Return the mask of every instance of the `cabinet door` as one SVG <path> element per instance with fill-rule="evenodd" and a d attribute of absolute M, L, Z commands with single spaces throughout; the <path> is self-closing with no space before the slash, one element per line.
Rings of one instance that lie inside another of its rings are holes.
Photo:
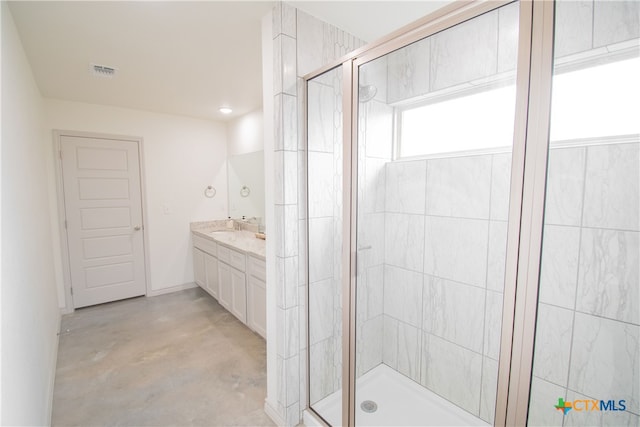
<path fill-rule="evenodd" d="M 204 259 L 206 274 L 206 289 L 214 298 L 218 299 L 219 286 L 218 273 L 218 259 L 208 254 L 205 254 Z"/>
<path fill-rule="evenodd" d="M 247 324 L 246 307 L 246 287 L 245 274 L 233 268 L 230 268 L 232 291 L 232 301 L 231 312 L 240 320 L 244 323 Z"/>
<path fill-rule="evenodd" d="M 218 286 L 219 284 L 218 300 L 221 305 L 229 311 L 231 311 L 232 292 L 231 275 L 231 267 L 226 264 L 222 262 L 218 262 Z"/>
<path fill-rule="evenodd" d="M 253 276 L 249 276 L 248 283 L 248 308 L 247 312 L 248 320 L 248 326 L 256 332 L 266 339 L 266 287 L 265 282 Z"/>
<path fill-rule="evenodd" d="M 193 249 L 194 269 L 194 279 L 195 283 L 202 287 L 206 289 L 206 276 L 205 263 L 204 259 L 205 255 L 200 249 L 195 248 Z"/>

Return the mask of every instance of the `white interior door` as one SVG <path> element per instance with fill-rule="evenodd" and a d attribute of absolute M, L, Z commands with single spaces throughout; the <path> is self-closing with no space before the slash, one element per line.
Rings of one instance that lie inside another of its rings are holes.
<path fill-rule="evenodd" d="M 138 143 L 134 141 L 115 140 L 73 136 L 60 136 L 68 248 L 73 301 L 75 308 L 143 295 L 146 290 L 139 158 Z"/>

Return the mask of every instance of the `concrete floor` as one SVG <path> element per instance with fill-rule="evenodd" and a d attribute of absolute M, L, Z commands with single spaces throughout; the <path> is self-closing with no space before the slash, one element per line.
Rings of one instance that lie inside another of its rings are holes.
<path fill-rule="evenodd" d="M 60 426 L 274 426 L 263 410 L 266 387 L 266 368 L 265 341 L 246 327 L 200 288 L 149 298 L 143 297 L 76 310 L 73 314 L 63 316 L 54 391 L 52 425 Z"/>

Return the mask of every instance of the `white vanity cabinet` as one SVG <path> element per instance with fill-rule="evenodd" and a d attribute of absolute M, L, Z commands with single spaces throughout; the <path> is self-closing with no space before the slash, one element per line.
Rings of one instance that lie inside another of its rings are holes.
<path fill-rule="evenodd" d="M 266 338 L 266 277 L 265 261 L 259 256 L 255 254 L 256 249 L 255 242 L 250 241 L 248 246 L 237 240 L 226 241 L 222 235 L 205 238 L 201 234 L 193 233 L 194 278 L 196 283 L 214 297 L 226 309 L 255 332 Z M 258 255 L 265 249 L 258 246 Z"/>
<path fill-rule="evenodd" d="M 215 298 L 218 299 L 219 287 L 218 270 L 217 249 L 218 245 L 214 242 L 194 235 L 193 238 L 194 249 L 193 253 L 194 261 L 194 279 L 196 283 Z"/>
<path fill-rule="evenodd" d="M 218 258 L 205 254 L 204 261 L 206 277 L 205 284 L 205 288 L 214 298 L 218 299 L 219 287 Z"/>
<path fill-rule="evenodd" d="M 231 311 L 232 290 L 231 289 L 231 267 L 224 263 L 219 263 L 218 266 L 219 294 L 218 301 L 223 307 L 229 311 Z"/>
<path fill-rule="evenodd" d="M 237 317 L 241 321 L 246 324 L 247 320 L 246 299 L 245 258 L 244 253 L 235 250 L 222 245 L 218 245 L 218 277 L 220 293 L 219 301 L 221 305 Z"/>
<path fill-rule="evenodd" d="M 247 323 L 250 328 L 266 339 L 266 270 L 265 261 L 252 256 L 247 256 L 248 268 L 248 277 L 247 281 L 248 289 L 248 316 Z"/>
<path fill-rule="evenodd" d="M 245 274 L 233 268 L 230 269 L 232 298 L 231 303 L 231 312 L 240 320 L 247 325 L 247 298 Z"/>
<path fill-rule="evenodd" d="M 196 284 L 203 288 L 207 287 L 206 286 L 206 281 L 205 258 L 205 253 L 201 250 L 195 247 L 194 248 L 193 254 L 194 264 L 194 279 Z"/>

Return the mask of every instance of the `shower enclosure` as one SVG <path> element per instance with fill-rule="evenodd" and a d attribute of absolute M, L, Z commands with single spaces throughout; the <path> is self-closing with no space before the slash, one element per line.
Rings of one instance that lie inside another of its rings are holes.
<path fill-rule="evenodd" d="M 640 187 L 640 47 L 639 2 L 509 2 L 454 5 L 371 47 L 306 77 L 307 187 L 308 193 L 308 417 L 332 425 L 637 425 L 640 421 L 640 297 L 639 293 Z"/>

